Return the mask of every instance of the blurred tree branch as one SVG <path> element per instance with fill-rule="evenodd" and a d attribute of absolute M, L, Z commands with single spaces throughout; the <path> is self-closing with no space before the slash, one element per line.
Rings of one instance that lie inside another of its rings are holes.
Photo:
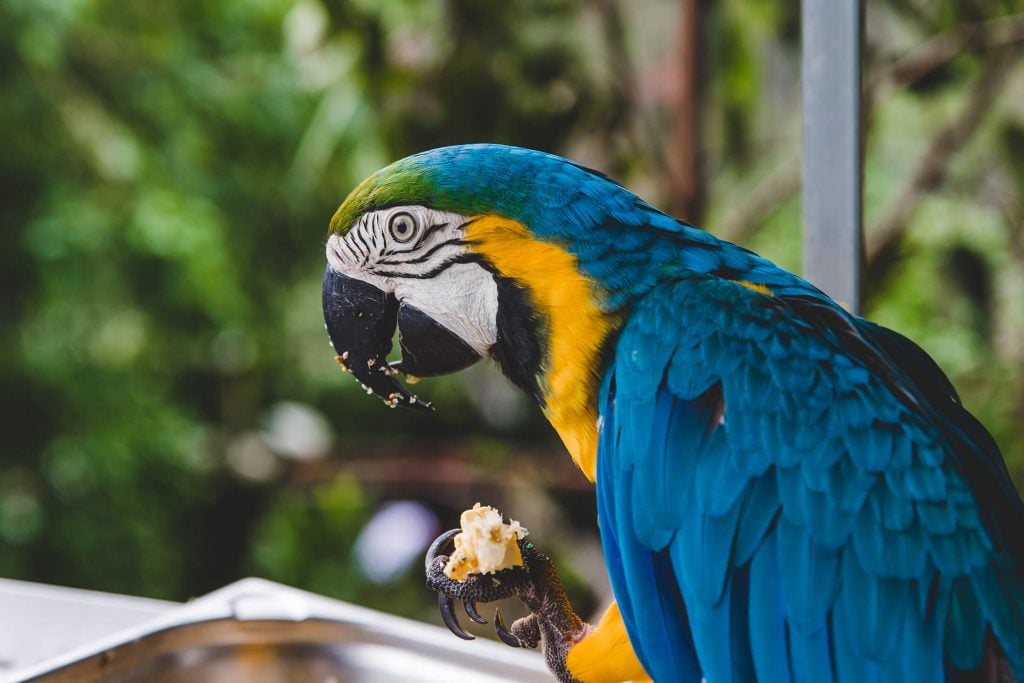
<path fill-rule="evenodd" d="M 622 155 L 616 153 L 616 137 L 621 135 L 630 149 L 635 150 L 642 148 L 635 126 L 637 104 L 639 100 L 634 64 L 627 44 L 626 23 L 618 0 L 595 0 L 594 5 L 600 17 L 604 42 L 608 55 L 607 62 L 613 76 L 617 90 L 610 102 L 610 109 L 603 123 L 600 138 L 602 153 L 610 166 L 609 171 L 614 175 L 620 171 L 625 172 Z"/>
<path fill-rule="evenodd" d="M 693 223 L 699 223 L 703 215 L 705 195 L 702 145 L 703 133 L 702 118 L 704 85 L 703 58 L 707 53 L 704 47 L 704 19 L 706 0 L 682 0 L 676 50 L 679 83 L 671 114 L 669 173 L 669 209 L 672 214 Z"/>
<path fill-rule="evenodd" d="M 1024 41 L 1024 14 L 1018 14 L 987 21 L 965 24 L 927 39 L 909 52 L 882 65 L 866 88 L 872 97 L 888 94 L 890 89 L 911 84 L 943 64 L 970 50 L 978 51 L 995 49 Z"/>
<path fill-rule="evenodd" d="M 1019 55 L 1010 50 L 1000 49 L 990 55 L 971 87 L 960 113 L 936 134 L 914 172 L 905 185 L 883 209 L 867 231 L 866 257 L 869 281 L 877 281 L 884 276 L 893 265 L 900 240 L 914 214 L 930 192 L 943 182 L 952 159 L 974 135 L 1005 86 Z"/>
<path fill-rule="evenodd" d="M 892 93 L 895 88 L 910 84 L 941 65 L 953 59 L 967 49 L 1000 49 L 1024 41 L 1024 13 L 1008 17 L 964 25 L 928 39 L 902 57 L 879 66 L 869 84 L 865 86 L 865 102 L 875 103 Z M 719 233 L 724 239 L 741 243 L 756 232 L 765 219 L 801 189 L 799 160 L 788 155 L 767 177 L 748 194 L 746 200 L 724 218 Z M 971 102 L 977 93 L 972 92 L 959 125 L 953 124 L 939 132 L 929 149 L 947 160 L 966 142 L 981 123 L 981 116 L 987 107 L 972 106 Z M 993 73 L 990 59 L 983 71 L 990 79 L 979 76 L 976 86 L 984 96 L 994 98 L 1002 88 L 1010 71 L 1009 63 Z M 880 237 L 872 237 L 873 233 L 880 231 L 886 234 L 893 230 L 891 222 L 898 218 L 896 213 L 889 215 L 883 210 L 884 219 L 868 229 L 868 260 L 873 260 L 878 254 Z M 913 187 L 929 179 L 918 176 L 942 160 L 928 153 L 911 182 Z M 918 197 L 912 208 L 909 194 L 901 204 L 887 207 L 890 211 L 913 209 L 924 197 Z M 914 193 L 933 188 L 941 177 Z M 976 122 L 966 120 L 978 115 Z"/>
<path fill-rule="evenodd" d="M 738 207 L 725 216 L 718 233 L 722 238 L 735 243 L 743 243 L 763 224 L 765 218 L 770 215 L 799 191 L 801 187 L 801 172 L 800 161 L 798 157 L 789 156 L 782 162 L 768 173 L 767 177 L 750 190 L 746 198 Z"/>

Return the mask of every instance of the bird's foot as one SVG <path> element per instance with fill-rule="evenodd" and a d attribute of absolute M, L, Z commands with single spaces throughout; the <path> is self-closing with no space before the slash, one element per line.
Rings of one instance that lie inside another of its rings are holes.
<path fill-rule="evenodd" d="M 460 530 L 452 529 L 439 536 L 428 549 L 425 562 L 427 585 L 438 593 L 439 608 L 445 625 L 458 637 L 468 640 L 475 638 L 462 628 L 456 615 L 456 603 L 461 602 L 468 617 L 479 624 L 488 623 L 477 611 L 476 604 L 518 596 L 532 613 L 517 620 L 507 627 L 501 617 L 500 611 L 496 610 L 494 620 L 495 630 L 501 641 L 513 647 L 542 647 L 547 665 L 561 682 L 570 683 L 575 680 L 568 671 L 566 661 L 569 649 L 589 633 L 592 628 L 573 611 L 551 560 L 525 540 L 517 541 L 524 564 L 488 574 L 474 574 L 461 581 L 451 579 L 443 571 L 449 559 L 444 553 Z"/>

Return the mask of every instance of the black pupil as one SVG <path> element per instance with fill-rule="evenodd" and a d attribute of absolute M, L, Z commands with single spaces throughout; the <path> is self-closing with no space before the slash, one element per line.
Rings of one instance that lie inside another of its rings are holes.
<path fill-rule="evenodd" d="M 405 217 L 397 219 L 394 225 L 396 236 L 402 238 L 408 237 L 412 229 L 411 221 Z"/>

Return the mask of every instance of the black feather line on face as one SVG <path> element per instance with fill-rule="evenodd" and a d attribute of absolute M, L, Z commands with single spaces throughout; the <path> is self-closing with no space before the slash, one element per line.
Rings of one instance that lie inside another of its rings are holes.
<path fill-rule="evenodd" d="M 437 231 L 449 227 L 450 223 L 440 223 L 438 224 L 432 224 L 422 231 L 415 243 L 415 244 L 405 249 L 401 249 L 393 247 L 386 249 L 381 256 L 388 257 L 403 254 L 413 253 L 419 250 L 430 236 Z"/>
<path fill-rule="evenodd" d="M 460 254 L 444 261 L 434 268 L 429 271 L 421 273 L 405 273 L 394 271 L 380 270 L 374 269 L 370 272 L 381 277 L 413 279 L 429 279 L 435 277 L 454 265 L 468 263 L 478 263 L 483 265 L 483 259 L 477 255 L 473 254 Z"/>
<path fill-rule="evenodd" d="M 403 265 L 412 265 L 422 263 L 430 259 L 439 250 L 447 246 L 457 246 L 464 245 L 465 241 L 460 238 L 454 238 L 449 240 L 441 242 L 428 249 L 419 256 L 405 260 L 395 259 L 384 259 L 377 261 L 377 265 L 386 265 L 390 266 Z"/>
<path fill-rule="evenodd" d="M 361 247 L 363 266 L 367 263 L 371 254 L 371 250 L 362 233 L 362 231 L 356 231 L 353 236 L 357 247 Z"/>
<path fill-rule="evenodd" d="M 539 380 L 546 351 L 542 341 L 544 336 L 528 291 L 507 278 L 494 274 L 498 292 L 498 307 L 496 319 L 497 339 L 491 354 L 507 378 L 514 384 L 536 400 L 539 405 L 544 406 L 544 399 Z"/>

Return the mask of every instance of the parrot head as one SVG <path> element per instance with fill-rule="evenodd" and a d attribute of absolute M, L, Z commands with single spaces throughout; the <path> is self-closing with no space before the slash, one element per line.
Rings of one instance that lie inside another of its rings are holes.
<path fill-rule="evenodd" d="M 595 254 L 605 252 L 611 227 L 625 223 L 621 215 L 610 221 L 609 212 L 620 210 L 625 217 L 641 200 L 603 176 L 554 155 L 519 148 L 484 144 L 440 148 L 402 159 L 368 177 L 345 200 L 332 218 L 326 246 L 327 266 L 323 286 L 323 305 L 326 327 L 341 366 L 390 407 L 429 408 L 429 404 L 412 394 L 399 378 L 451 374 L 487 357 L 496 361 L 505 375 L 539 403 L 570 448 L 591 449 L 590 438 L 577 435 L 574 425 L 594 422 L 600 358 L 616 322 L 615 277 Z M 387 361 L 396 327 L 402 357 L 394 363 Z"/>
<path fill-rule="evenodd" d="M 340 365 L 362 383 L 367 392 L 376 395 L 392 407 L 430 408 L 395 379 L 400 373 L 412 377 L 443 375 L 460 370 L 489 355 L 497 340 L 497 286 L 483 264 L 465 258 L 464 233 L 467 220 L 457 213 L 433 209 L 420 203 L 366 209 L 344 232 L 333 232 L 327 240 L 327 265 L 323 286 L 323 305 L 325 324 Z M 387 360 L 397 325 L 402 359 L 391 364 Z"/>

